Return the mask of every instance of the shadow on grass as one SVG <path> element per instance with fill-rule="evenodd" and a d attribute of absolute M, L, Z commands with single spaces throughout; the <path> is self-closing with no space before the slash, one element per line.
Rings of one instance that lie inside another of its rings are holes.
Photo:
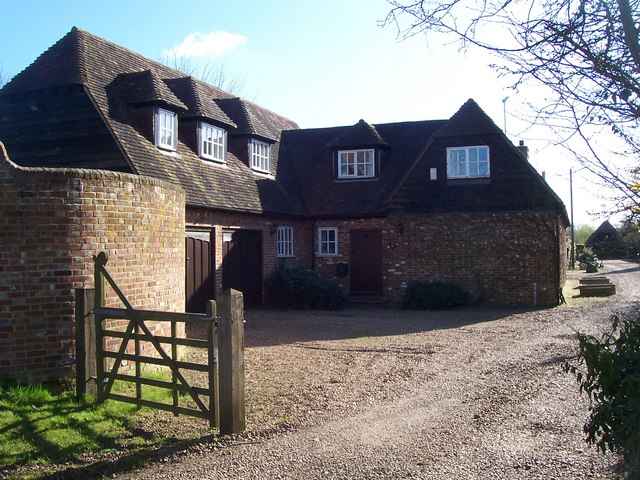
<path fill-rule="evenodd" d="M 14 420 L 6 423 L 0 430 L 0 435 L 5 436 L 9 435 L 29 447 L 28 451 L 23 451 L 11 454 L 6 452 L 0 455 L 0 477 L 40 479 L 51 478 L 77 479 L 100 478 L 146 466 L 163 457 L 185 450 L 198 443 L 208 444 L 217 437 L 211 434 L 192 439 L 169 438 L 158 436 L 156 432 L 137 426 L 132 412 L 102 412 L 94 418 L 86 412 L 98 407 L 93 403 L 73 404 L 67 397 L 50 401 L 41 406 L 29 405 L 12 406 L 11 410 Z M 80 440 L 63 446 L 50 435 L 57 429 L 54 435 L 66 435 Z"/>

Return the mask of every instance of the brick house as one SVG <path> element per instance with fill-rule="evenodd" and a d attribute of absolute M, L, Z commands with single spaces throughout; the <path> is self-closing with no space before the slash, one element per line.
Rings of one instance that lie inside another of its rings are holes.
<path fill-rule="evenodd" d="M 416 280 L 445 280 L 462 285 L 483 303 L 556 306 L 565 275 L 565 228 L 569 221 L 561 201 L 527 161 L 525 148 L 515 147 L 472 99 L 448 119 L 371 125 L 363 120 L 351 126 L 300 130 L 293 121 L 75 27 L 0 90 L 0 137 L 12 162 L 22 167 L 89 169 L 98 169 L 150 177 L 174 186 L 186 195 L 184 219 L 185 290 L 187 310 L 197 311 L 222 288 L 233 287 L 243 291 L 248 306 L 263 302 L 263 281 L 276 267 L 299 265 L 336 279 L 347 294 L 399 301 L 407 285 Z M 143 248 L 133 242 L 128 248 Z"/>

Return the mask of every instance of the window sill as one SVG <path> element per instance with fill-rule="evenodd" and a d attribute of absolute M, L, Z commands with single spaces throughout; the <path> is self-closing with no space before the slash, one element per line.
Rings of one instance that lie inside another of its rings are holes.
<path fill-rule="evenodd" d="M 369 182 L 376 181 L 380 178 L 378 177 L 342 177 L 344 178 L 339 178 L 335 179 L 335 183 L 341 183 L 362 182 Z"/>
<path fill-rule="evenodd" d="M 265 178 L 276 178 L 268 171 L 259 170 L 252 168 L 251 168 L 251 171 L 258 176 Z"/>
<path fill-rule="evenodd" d="M 176 158 L 180 156 L 176 150 L 171 150 L 163 148 L 164 147 L 157 146 L 159 153 L 161 153 L 163 155 Z"/>
<path fill-rule="evenodd" d="M 201 156 L 200 158 L 202 162 L 203 162 L 209 165 L 222 166 L 227 167 L 228 165 L 226 161 L 222 160 L 212 159 L 204 157 Z"/>

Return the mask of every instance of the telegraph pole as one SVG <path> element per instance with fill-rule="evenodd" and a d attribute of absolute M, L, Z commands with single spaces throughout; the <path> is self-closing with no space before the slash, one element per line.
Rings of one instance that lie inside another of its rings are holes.
<path fill-rule="evenodd" d="M 506 103 L 509 97 L 507 96 L 506 96 L 502 99 L 503 107 L 503 120 L 504 130 L 504 134 L 507 135 L 506 110 Z"/>

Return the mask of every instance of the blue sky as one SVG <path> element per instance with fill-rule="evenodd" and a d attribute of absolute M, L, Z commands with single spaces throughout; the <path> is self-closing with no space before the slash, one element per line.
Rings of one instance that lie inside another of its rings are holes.
<path fill-rule="evenodd" d="M 284 0 L 254 1 L 182 0 L 178 2 L 139 0 L 88 1 L 68 0 L 0 0 L 0 15 L 3 21 L 0 37 L 0 70 L 9 77 L 18 73 L 71 29 L 76 26 L 155 60 L 160 60 L 166 50 L 182 47 L 193 63 L 213 66 L 222 63 L 228 78 L 241 78 L 244 83 L 242 96 L 296 121 L 303 128 L 355 124 L 361 117 L 370 123 L 449 118 L 469 98 L 474 98 L 497 125 L 506 128 L 508 136 L 516 144 L 522 138 L 530 148 L 532 164 L 540 171 L 546 171 L 548 181 L 569 208 L 568 168 L 580 168 L 543 140 L 546 132 L 531 128 L 517 117 L 525 108 L 526 97 L 508 90 L 509 80 L 499 77 L 488 65 L 493 59 L 478 52 L 465 54 L 445 39 L 427 45 L 422 36 L 399 42 L 394 26 L 380 27 L 391 6 L 384 0 Z M 583 171 L 574 176 L 574 204 L 575 224 L 590 223 L 597 226 L 603 219 L 589 215 L 588 211 L 598 211 L 601 203 L 592 193 L 594 189 Z"/>

